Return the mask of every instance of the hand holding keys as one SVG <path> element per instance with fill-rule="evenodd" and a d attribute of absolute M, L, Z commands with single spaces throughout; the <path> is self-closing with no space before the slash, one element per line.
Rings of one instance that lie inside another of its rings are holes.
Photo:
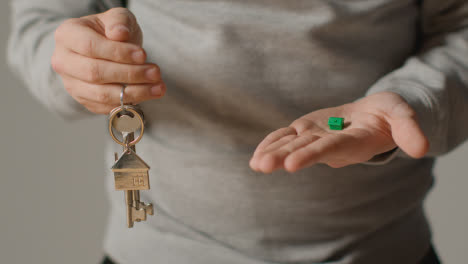
<path fill-rule="evenodd" d="M 127 209 L 127 223 L 129 228 L 133 227 L 134 222 L 146 221 L 146 214 L 153 215 L 153 205 L 140 202 L 140 190 L 150 190 L 148 169 L 150 168 L 136 153 L 135 145 L 141 140 L 144 130 L 144 118 L 143 113 L 138 106 L 130 105 L 123 105 L 123 99 L 125 86 L 124 84 L 120 96 L 121 106 L 115 108 L 111 111 L 109 119 L 109 132 L 114 141 L 123 146 L 123 152 L 119 159 L 117 152 L 115 155 L 115 163 L 111 169 L 114 173 L 116 190 L 124 190 Z M 122 140 L 117 138 L 114 131 L 118 131 L 122 136 Z M 134 133 L 140 130 L 138 137 L 135 140 Z"/>

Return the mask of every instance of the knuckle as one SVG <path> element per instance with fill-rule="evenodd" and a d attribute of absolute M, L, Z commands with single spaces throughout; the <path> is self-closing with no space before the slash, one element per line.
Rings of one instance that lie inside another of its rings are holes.
<path fill-rule="evenodd" d="M 88 71 L 85 78 L 86 78 L 88 82 L 95 83 L 100 83 L 102 79 L 102 76 L 101 71 L 99 65 L 96 63 L 90 63 L 88 70 Z"/>
<path fill-rule="evenodd" d="M 124 59 L 122 53 L 120 49 L 117 45 L 110 45 L 108 53 L 111 54 L 112 58 L 117 61 L 120 61 Z"/>
<path fill-rule="evenodd" d="M 96 100 L 100 103 L 106 105 L 111 103 L 111 97 L 108 91 L 102 90 L 96 95 Z"/>
<path fill-rule="evenodd" d="M 63 72 L 63 68 L 60 57 L 59 56 L 55 51 L 51 58 L 51 65 L 54 71 L 60 74 L 61 73 Z"/>
<path fill-rule="evenodd" d="M 93 57 L 95 52 L 94 51 L 96 47 L 96 44 L 94 40 L 90 38 L 86 39 L 81 42 L 81 46 L 80 50 L 83 55 L 87 55 Z"/>
<path fill-rule="evenodd" d="M 143 76 L 144 72 L 140 69 L 136 67 L 130 67 L 128 71 L 126 73 L 126 78 L 128 82 L 138 82 L 139 80 L 138 76 Z"/>
<path fill-rule="evenodd" d="M 68 19 L 66 20 L 55 29 L 54 34 L 54 38 L 56 42 L 60 42 L 66 37 L 68 30 L 69 25 L 75 22 L 73 22 L 74 18 L 70 19 Z"/>

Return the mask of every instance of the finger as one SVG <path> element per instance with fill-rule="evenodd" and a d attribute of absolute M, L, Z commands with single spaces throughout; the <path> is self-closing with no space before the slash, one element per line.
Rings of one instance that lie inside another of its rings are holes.
<path fill-rule="evenodd" d="M 113 84 L 92 84 L 68 77 L 64 77 L 63 80 L 65 86 L 72 96 L 78 98 L 83 98 L 84 100 L 98 104 L 115 107 L 120 105 L 120 95 L 122 87 L 121 85 Z M 142 102 L 159 98 L 163 96 L 166 90 L 164 83 L 160 83 L 156 84 L 148 84 L 128 85 L 125 89 L 123 98 L 125 103 L 137 104 Z"/>
<path fill-rule="evenodd" d="M 105 105 L 87 100 L 88 99 L 78 97 L 77 100 L 81 105 L 82 105 L 89 111 L 96 114 L 103 114 L 108 115 L 115 107 L 116 106 L 106 105 Z"/>
<path fill-rule="evenodd" d="M 286 136 L 291 135 L 296 135 L 296 131 L 292 128 L 291 127 L 287 127 L 285 128 L 281 128 L 271 133 L 262 140 L 262 141 L 257 147 L 249 163 L 250 167 L 254 170 L 258 170 L 257 165 L 256 167 L 257 161 L 257 155 L 270 145 Z"/>
<path fill-rule="evenodd" d="M 415 119 L 411 118 L 398 118 L 390 121 L 392 133 L 393 138 L 396 144 L 406 153 L 410 156 L 414 158 L 421 158 L 428 152 L 429 148 L 429 142 Z"/>
<path fill-rule="evenodd" d="M 52 65 L 55 71 L 62 75 L 66 75 L 90 83 L 98 83 L 102 84 L 107 83 L 125 83 L 129 84 L 144 83 L 156 83 L 161 81 L 159 67 L 154 64 L 133 65 L 129 64 L 122 64 L 104 60 L 89 58 L 68 50 L 58 49 L 52 58 Z"/>
<path fill-rule="evenodd" d="M 267 146 L 260 152 L 259 151 L 259 155 L 262 154 L 269 152 L 274 151 L 289 143 L 299 137 L 295 134 L 291 135 L 287 135 L 276 141 Z"/>
<path fill-rule="evenodd" d="M 266 168 L 275 167 L 276 167 L 276 160 L 271 159 L 270 160 L 268 155 L 267 154 L 268 157 L 265 157 L 265 151 L 267 151 L 271 149 L 276 149 L 290 142 L 298 136 L 294 134 L 295 135 L 287 135 L 269 145 L 265 147 L 263 151 L 260 151 L 255 154 L 251 160 L 250 164 L 253 169 L 259 171 L 259 170 L 263 172 L 268 173 L 272 171 L 272 170 Z M 268 165 L 263 165 L 266 164 Z"/>
<path fill-rule="evenodd" d="M 104 33 L 107 38 L 112 40 L 119 41 L 129 41 L 136 44 L 141 45 L 141 31 L 139 26 L 133 13 L 126 8 L 112 8 L 105 12 L 98 15 L 98 17 L 104 26 Z"/>
<path fill-rule="evenodd" d="M 284 162 L 285 169 L 290 172 L 294 172 L 303 168 L 311 166 L 319 162 L 328 164 L 339 161 L 341 165 L 345 160 L 347 165 L 365 161 L 371 158 L 370 153 L 375 153 L 372 149 L 376 142 L 369 141 L 369 136 L 357 129 L 352 129 L 347 133 L 331 134 L 325 137 L 323 137 L 303 147 L 298 149 L 287 156 Z"/>
<path fill-rule="evenodd" d="M 134 44 L 121 42 L 110 40 L 106 38 L 91 27 L 89 25 L 86 20 L 80 19 L 70 19 L 57 28 L 55 32 L 55 38 L 57 45 L 63 45 L 63 47 L 81 55 L 92 58 L 101 59 L 122 63 L 135 64 L 140 64 L 144 63 L 146 59 L 146 55 L 143 49 L 137 45 Z"/>
<path fill-rule="evenodd" d="M 284 127 L 286 128 L 281 128 L 276 130 L 272 132 L 266 137 L 262 140 L 262 141 L 257 147 L 254 153 L 254 155 L 258 152 L 263 151 L 265 147 L 266 147 L 278 140 L 288 135 L 297 135 L 297 134 L 294 128 L 290 127 Z"/>
<path fill-rule="evenodd" d="M 258 161 L 258 166 L 260 170 L 264 172 L 269 173 L 273 171 L 284 167 L 284 162 L 286 157 L 295 151 L 303 147 L 312 143 L 320 138 L 319 136 L 315 135 L 311 132 L 306 132 L 299 136 L 298 136 L 287 143 L 278 148 L 273 149 L 259 154 Z"/>

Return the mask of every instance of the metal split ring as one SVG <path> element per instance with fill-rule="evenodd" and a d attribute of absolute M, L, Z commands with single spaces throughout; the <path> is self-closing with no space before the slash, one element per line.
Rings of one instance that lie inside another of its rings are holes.
<path fill-rule="evenodd" d="M 124 99 L 123 101 L 124 97 L 124 91 L 127 86 L 126 84 L 122 84 L 122 90 L 121 88 L 120 99 L 121 107 L 123 110 L 124 106 Z"/>
<path fill-rule="evenodd" d="M 109 127 L 108 127 L 110 135 L 115 142 L 127 148 L 136 144 L 140 141 L 143 135 L 144 131 L 144 121 L 142 115 L 138 112 L 130 105 L 124 105 L 124 91 L 127 85 L 123 84 L 120 95 L 120 103 L 121 103 L 120 107 L 117 107 L 112 110 L 110 114 L 109 121 Z M 121 141 L 116 137 L 114 133 L 113 126 L 112 126 L 114 118 L 118 118 L 118 114 L 122 112 L 129 112 L 133 114 L 133 116 L 137 116 L 140 123 L 140 133 L 138 137 L 132 141 L 131 142 L 127 142 L 124 137 L 123 141 Z"/>
<path fill-rule="evenodd" d="M 115 109 L 111 112 L 111 116 L 109 118 L 109 127 L 108 125 L 109 132 L 113 140 L 117 143 L 125 147 L 129 147 L 134 145 L 138 143 L 141 139 L 143 135 L 144 131 L 144 122 L 143 118 L 136 110 L 131 107 L 124 105 L 123 106 Z M 137 138 L 130 142 L 125 142 L 121 141 L 115 136 L 113 127 L 112 126 L 112 120 L 117 117 L 118 114 L 125 111 L 131 112 L 134 116 L 138 117 L 139 121 L 141 125 L 140 128 L 140 132 Z"/>

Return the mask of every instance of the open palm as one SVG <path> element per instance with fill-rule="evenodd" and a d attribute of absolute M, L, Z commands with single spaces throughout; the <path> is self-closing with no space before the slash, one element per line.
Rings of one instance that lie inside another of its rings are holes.
<path fill-rule="evenodd" d="M 416 158 L 424 156 L 429 147 L 428 142 L 417 122 L 415 113 L 402 97 L 394 93 L 384 92 L 368 96 L 358 101 L 340 106 L 318 110 L 301 117 L 293 122 L 289 127 L 281 128 L 269 134 L 258 146 L 250 162 L 250 166 L 254 170 L 266 173 L 272 172 L 278 169 L 284 169 L 291 172 L 310 166 L 316 163 L 324 163 L 332 167 L 336 168 L 367 161 L 376 155 L 390 150 L 398 146 L 410 156 Z M 329 117 L 344 117 L 345 121 L 344 129 L 339 131 L 329 129 L 327 123 Z"/>

